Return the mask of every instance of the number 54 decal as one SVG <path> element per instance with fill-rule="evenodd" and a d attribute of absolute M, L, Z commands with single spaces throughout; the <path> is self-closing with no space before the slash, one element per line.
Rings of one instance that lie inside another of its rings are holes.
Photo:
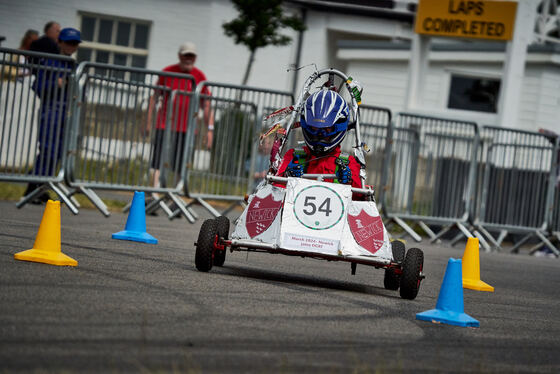
<path fill-rule="evenodd" d="M 341 220 L 344 214 L 344 206 L 342 198 L 337 192 L 330 188 L 325 186 L 310 186 L 301 190 L 295 197 L 293 208 L 296 219 L 303 225 L 308 228 L 316 230 L 323 230 L 331 228 Z"/>
<path fill-rule="evenodd" d="M 316 211 L 319 212 L 323 212 L 328 217 L 332 211 L 330 208 L 330 204 L 331 198 L 327 197 L 321 204 L 317 210 L 317 208 L 313 200 L 317 200 L 315 196 L 306 196 L 305 199 L 304 203 L 304 207 L 309 207 L 309 210 L 303 210 L 303 212 L 307 215 L 314 215 Z"/>

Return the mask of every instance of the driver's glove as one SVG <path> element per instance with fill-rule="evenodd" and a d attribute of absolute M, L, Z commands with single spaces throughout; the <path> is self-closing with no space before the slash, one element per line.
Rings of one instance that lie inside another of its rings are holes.
<path fill-rule="evenodd" d="M 297 163 L 297 159 L 292 159 L 292 160 L 288 165 L 286 171 L 286 176 L 291 177 L 301 177 L 304 173 L 303 169 L 301 164 Z"/>
<path fill-rule="evenodd" d="M 352 174 L 350 168 L 345 164 L 341 163 L 339 166 L 337 172 L 336 170 L 336 175 L 337 179 L 340 184 L 347 184 L 351 183 L 352 179 Z"/>

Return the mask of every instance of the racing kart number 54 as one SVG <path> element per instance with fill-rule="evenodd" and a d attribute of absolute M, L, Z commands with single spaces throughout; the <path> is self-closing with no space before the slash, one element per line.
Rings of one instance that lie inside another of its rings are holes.
<path fill-rule="evenodd" d="M 223 266 L 227 251 L 257 251 L 337 261 L 350 262 L 353 275 L 358 264 L 385 269 L 384 288 L 391 290 L 399 290 L 403 299 L 413 299 L 417 296 L 423 277 L 423 251 L 413 247 L 407 251 L 401 241 L 392 241 L 383 223 L 375 202 L 373 189 L 365 185 L 366 174 L 365 159 L 366 145 L 361 141 L 358 105 L 361 101 L 361 92 L 354 81 L 343 73 L 334 69 L 325 69 L 314 73 L 308 78 L 295 105 L 273 112 L 285 115 L 284 119 L 272 124 L 267 134 L 276 131 L 275 145 L 270 156 L 270 169 L 266 178 L 246 200 L 248 204 L 236 222 L 233 232 L 229 234 L 229 219 L 223 216 L 207 220 L 202 224 L 196 244 L 195 265 L 199 271 L 207 272 L 214 266 Z M 361 188 L 342 183 L 326 183 L 324 179 L 337 180 L 337 175 L 321 175 L 300 173 L 297 177 L 277 174 L 287 141 L 304 109 L 304 103 L 316 81 L 324 76 L 328 76 L 327 82 L 321 86 L 323 90 L 336 90 L 333 77 L 339 77 L 343 82 L 337 89 L 346 88 L 350 98 L 348 105 L 353 122 L 348 125 L 354 132 L 354 160 L 358 160 L 360 171 L 359 175 Z"/>

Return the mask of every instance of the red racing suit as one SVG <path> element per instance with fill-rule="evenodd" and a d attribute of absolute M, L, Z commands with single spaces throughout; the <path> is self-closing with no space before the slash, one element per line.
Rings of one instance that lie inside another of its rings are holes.
<path fill-rule="evenodd" d="M 340 146 L 338 146 L 330 152 L 324 155 L 318 156 L 312 154 L 309 148 L 306 146 L 301 149 L 291 149 L 286 152 L 282 160 L 282 162 L 277 172 L 276 176 L 284 176 L 287 168 L 290 163 L 294 158 L 294 152 L 298 157 L 298 163 L 302 165 L 305 174 L 335 174 L 338 166 L 335 161 L 340 158 L 343 159 L 347 158 L 348 162 L 347 166 L 350 168 L 352 179 L 352 187 L 362 188 L 360 177 L 360 165 L 353 156 L 349 156 L 341 155 L 341 151 Z M 325 179 L 324 182 L 333 182 L 333 179 Z"/>

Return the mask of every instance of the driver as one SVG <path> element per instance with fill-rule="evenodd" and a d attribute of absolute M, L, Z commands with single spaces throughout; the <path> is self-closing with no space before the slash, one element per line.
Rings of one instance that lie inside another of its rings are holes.
<path fill-rule="evenodd" d="M 304 174 L 336 174 L 335 183 L 350 184 L 354 187 L 361 188 L 360 173 L 360 166 L 354 157 L 341 152 L 340 144 L 344 138 L 348 129 L 349 111 L 346 101 L 337 93 L 331 90 L 321 90 L 310 95 L 306 101 L 303 115 L 300 120 L 306 146 L 302 148 L 291 149 L 286 152 L 277 173 L 278 176 L 300 177 Z M 325 179 L 326 182 L 333 182 L 333 179 Z"/>

